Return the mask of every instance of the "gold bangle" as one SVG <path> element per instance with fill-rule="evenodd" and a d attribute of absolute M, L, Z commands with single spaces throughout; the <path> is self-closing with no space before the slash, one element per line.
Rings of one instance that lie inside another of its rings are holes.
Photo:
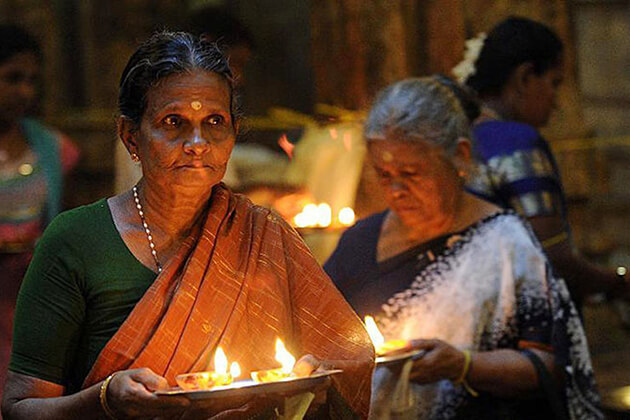
<path fill-rule="evenodd" d="M 463 350 L 462 353 L 464 354 L 465 360 L 464 366 L 460 375 L 457 380 L 454 381 L 454 384 L 458 385 L 461 384 L 464 388 L 470 395 L 474 397 L 478 397 L 479 393 L 471 387 L 468 383 L 466 378 L 468 373 L 469 373 L 472 362 L 471 354 L 469 350 Z"/>
<path fill-rule="evenodd" d="M 471 356 L 470 351 L 466 350 L 461 351 L 464 355 L 465 359 L 464 364 L 464 366 L 460 375 L 454 382 L 456 384 L 460 384 L 464 381 L 467 374 L 469 370 L 471 362 Z"/>
<path fill-rule="evenodd" d="M 542 244 L 543 249 L 546 249 L 556 245 L 563 242 L 567 240 L 569 236 L 568 235 L 566 231 L 563 231 L 563 232 L 541 241 L 541 246 Z"/>
<path fill-rule="evenodd" d="M 462 384 L 464 388 L 470 395 L 474 397 L 478 397 L 479 395 L 479 393 L 471 387 L 468 383 L 466 379 L 463 380 Z"/>
<path fill-rule="evenodd" d="M 117 420 L 117 419 L 107 402 L 107 391 L 109 384 L 117 372 L 111 374 L 105 379 L 101 385 L 99 397 L 101 406 L 103 410 L 107 417 L 111 420 Z"/>

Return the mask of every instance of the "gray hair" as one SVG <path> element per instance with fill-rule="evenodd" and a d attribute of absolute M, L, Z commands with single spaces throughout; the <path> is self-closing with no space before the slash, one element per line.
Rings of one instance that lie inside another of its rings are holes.
<path fill-rule="evenodd" d="M 449 153 L 453 152 L 459 138 L 464 137 L 469 138 L 469 122 L 459 101 L 453 92 L 434 77 L 404 79 L 383 89 L 377 96 L 369 113 L 364 129 L 365 138 L 369 141 L 384 140 L 393 136 L 398 139 L 408 141 L 414 141 L 425 140 L 442 147 Z"/>

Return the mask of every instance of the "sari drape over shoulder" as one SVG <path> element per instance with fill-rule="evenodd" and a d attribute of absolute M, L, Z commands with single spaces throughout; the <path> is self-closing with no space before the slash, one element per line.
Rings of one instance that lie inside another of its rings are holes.
<path fill-rule="evenodd" d="M 174 386 L 176 375 L 187 372 L 207 370 L 209 361 L 217 346 L 221 345 L 230 360 L 239 363 L 245 375 L 251 371 L 278 367 L 274 357 L 276 337 L 280 337 L 294 355 L 311 354 L 321 360 L 347 360 L 356 361 L 332 382 L 358 416 L 366 417 L 369 405 L 371 376 L 374 358 L 372 345 L 359 319 L 317 263 L 297 233 L 280 218 L 267 209 L 253 205 L 247 198 L 234 194 L 221 184 L 214 189 L 204 222 L 187 238 L 114 336 L 103 349 L 84 383 L 84 387 L 97 383 L 112 373 L 120 370 L 147 367 L 166 378 Z"/>

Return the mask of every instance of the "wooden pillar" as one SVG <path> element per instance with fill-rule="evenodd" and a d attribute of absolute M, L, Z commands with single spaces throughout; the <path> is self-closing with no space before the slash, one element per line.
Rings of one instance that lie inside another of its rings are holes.
<path fill-rule="evenodd" d="M 410 14 L 412 23 L 417 8 L 415 0 L 316 0 L 312 2 L 311 21 L 312 47 L 312 58 L 315 80 L 315 89 L 316 101 L 352 109 L 363 109 L 368 107 L 373 95 L 380 89 L 390 83 L 410 75 L 409 49 L 417 44 L 409 27 Z"/>
<path fill-rule="evenodd" d="M 428 73 L 442 73 L 447 75 L 451 75 L 451 69 L 461 61 L 463 54 L 466 36 L 463 6 L 461 0 L 431 0 L 423 4 L 424 10 L 424 24 L 426 28 L 427 69 Z"/>

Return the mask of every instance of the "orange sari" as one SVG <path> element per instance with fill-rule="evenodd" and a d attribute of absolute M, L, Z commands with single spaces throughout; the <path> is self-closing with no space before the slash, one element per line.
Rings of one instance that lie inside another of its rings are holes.
<path fill-rule="evenodd" d="M 174 258 L 170 260 L 118 331 L 101 352 L 84 383 L 84 388 L 97 383 L 112 373 L 121 370 L 146 367 L 163 376 L 174 386 L 175 376 L 182 373 L 207 370 L 209 359 L 218 345 L 222 346 L 231 361 L 238 361 L 244 373 L 276 367 L 274 340 L 280 336 L 294 355 L 311 354 L 322 360 L 352 360 L 358 362 L 333 379 L 334 385 L 357 415 L 367 418 L 374 355 L 372 345 L 359 319 L 315 260 L 298 234 L 280 218 L 267 209 L 253 205 L 247 198 L 234 194 L 221 184 L 214 189 L 205 220 L 184 242 Z"/>

